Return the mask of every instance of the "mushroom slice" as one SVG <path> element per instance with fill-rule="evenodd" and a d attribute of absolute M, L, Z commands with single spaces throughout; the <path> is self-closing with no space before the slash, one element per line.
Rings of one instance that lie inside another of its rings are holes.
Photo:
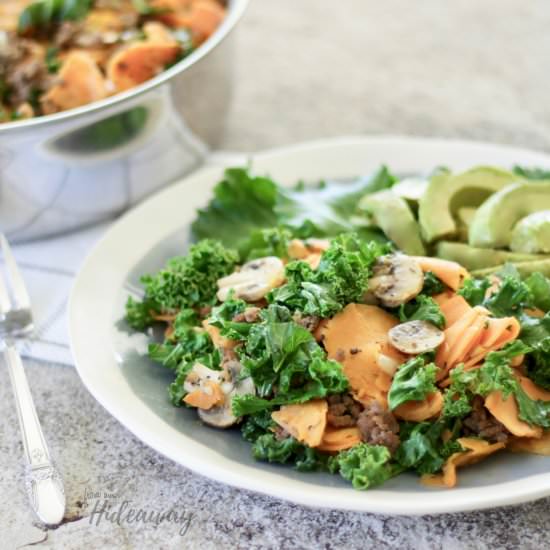
<path fill-rule="evenodd" d="M 253 260 L 244 264 L 240 270 L 218 280 L 217 283 L 219 289 L 217 295 L 219 301 L 225 301 L 229 296 L 231 290 L 233 290 L 235 298 L 239 298 L 249 302 L 255 302 L 267 295 L 270 290 L 279 286 L 284 282 L 285 268 L 282 260 L 277 257 L 270 256 Z"/>
<path fill-rule="evenodd" d="M 416 296 L 421 292 L 424 282 L 424 276 L 419 264 L 416 260 L 403 254 L 396 253 L 382 256 L 377 260 L 373 270 L 373 276 L 370 280 L 368 290 L 372 292 L 380 301 L 385 307 L 396 307 L 410 300 Z"/>
<path fill-rule="evenodd" d="M 414 355 L 419 354 L 436 349 L 444 340 L 444 332 L 429 322 L 421 320 L 414 320 L 397 325 L 388 331 L 389 341 L 395 348 L 404 353 Z"/>
<path fill-rule="evenodd" d="M 198 409 L 198 413 L 199 417 L 204 423 L 214 427 L 223 428 L 229 427 L 238 422 L 239 418 L 234 415 L 232 411 L 232 398 L 238 395 L 255 394 L 255 387 L 251 377 L 247 377 L 240 380 L 239 377 L 242 367 L 238 361 L 229 361 L 224 366 L 223 371 L 219 371 L 223 380 L 221 384 L 222 391 L 224 392 L 225 398 L 222 404 L 208 409 Z"/>

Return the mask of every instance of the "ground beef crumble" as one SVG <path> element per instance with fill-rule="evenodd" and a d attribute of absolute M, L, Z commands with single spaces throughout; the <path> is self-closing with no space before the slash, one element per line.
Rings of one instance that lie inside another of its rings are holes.
<path fill-rule="evenodd" d="M 399 429 L 399 425 L 396 419 L 391 412 L 385 410 L 378 401 L 374 400 L 366 405 L 364 410 L 359 416 L 357 423 L 363 442 L 373 445 L 382 445 L 387 447 L 391 453 L 395 452 L 400 444 L 400 440 L 398 435 Z"/>
<path fill-rule="evenodd" d="M 293 318 L 295 322 L 307 330 L 312 333 L 316 330 L 319 325 L 321 318 L 317 316 L 309 315 L 303 316 L 299 314 L 295 314 Z"/>
<path fill-rule="evenodd" d="M 357 402 L 348 394 L 339 394 L 327 397 L 328 404 L 327 423 L 336 428 L 355 426 L 358 418 L 362 410 L 362 406 Z"/>
<path fill-rule="evenodd" d="M 258 321 L 261 313 L 261 308 L 257 307 L 247 307 L 245 311 L 234 316 L 232 320 L 236 322 L 254 323 Z"/>
<path fill-rule="evenodd" d="M 485 408 L 483 398 L 477 395 L 472 402 L 472 411 L 463 421 L 464 431 L 466 435 L 477 436 L 482 438 L 492 443 L 501 442 L 506 442 L 510 436 L 510 432 L 506 429 L 504 425 L 491 415 L 489 411 Z"/>

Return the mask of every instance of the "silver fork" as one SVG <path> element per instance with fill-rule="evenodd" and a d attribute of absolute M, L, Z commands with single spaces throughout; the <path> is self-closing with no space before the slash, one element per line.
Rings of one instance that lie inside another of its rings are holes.
<path fill-rule="evenodd" d="M 3 346 L 4 359 L 7 364 L 14 393 L 27 463 L 25 475 L 25 481 L 32 508 L 40 520 L 47 525 L 57 525 L 62 521 L 65 510 L 65 496 L 61 478 L 51 459 L 37 415 L 20 356 L 15 346 L 16 339 L 28 336 L 34 329 L 29 297 L 6 238 L 0 232 L 0 247 L 2 251 L 7 279 L 5 283 L 0 272 L 0 342 Z"/>

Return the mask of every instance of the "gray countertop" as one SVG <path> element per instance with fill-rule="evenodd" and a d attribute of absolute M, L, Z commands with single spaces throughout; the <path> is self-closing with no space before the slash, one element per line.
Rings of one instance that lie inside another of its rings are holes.
<path fill-rule="evenodd" d="M 319 137 L 355 134 L 402 134 L 480 139 L 550 150 L 550 110 L 547 105 L 549 82 L 547 58 L 550 47 L 550 8 L 545 0 L 519 3 L 515 0 L 464 0 L 460 2 L 389 0 L 349 0 L 334 2 L 314 0 L 253 0 L 238 34 L 235 99 L 220 147 L 235 150 L 256 150 Z M 472 513 L 416 518 L 313 510 L 225 486 L 190 473 L 142 444 L 104 411 L 83 386 L 73 368 L 28 361 L 27 371 L 48 442 L 64 476 L 68 503 L 67 521 L 55 530 L 45 531 L 34 523 L 24 493 L 20 438 L 7 372 L 0 368 L 0 443 L 2 455 L 0 516 L 1 548 L 15 548 L 33 544 L 40 548 L 70 549 L 89 548 L 247 548 L 440 548 L 452 549 L 548 548 L 546 529 L 550 520 L 549 499 L 509 508 Z M 179 510 L 178 523 L 129 523 L 92 513 L 93 495 L 106 493 L 128 501 L 131 508 L 152 512 Z"/>

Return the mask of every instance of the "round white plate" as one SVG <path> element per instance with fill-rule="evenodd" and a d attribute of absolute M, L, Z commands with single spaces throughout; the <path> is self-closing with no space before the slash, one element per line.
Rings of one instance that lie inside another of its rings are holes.
<path fill-rule="evenodd" d="M 251 457 L 249 444 L 242 440 L 238 431 L 220 431 L 201 425 L 194 411 L 173 407 L 168 401 L 166 385 L 171 381 L 170 373 L 147 359 L 145 335 L 126 333 L 122 320 L 127 294 L 138 287 L 139 275 L 156 271 L 170 256 L 184 253 L 189 241 L 189 227 L 197 208 L 205 205 L 222 173 L 222 167 L 210 167 L 201 170 L 153 197 L 127 214 L 110 229 L 86 260 L 75 283 L 70 302 L 69 320 L 72 349 L 78 372 L 87 388 L 106 409 L 141 440 L 169 458 L 201 474 L 222 482 L 310 506 L 394 514 L 427 514 L 478 509 L 516 503 L 550 495 L 550 457 L 502 453 L 474 466 L 460 471 L 458 488 L 449 491 L 423 487 L 414 475 L 406 474 L 393 479 L 380 488 L 364 492 L 356 491 L 338 476 L 322 473 L 299 473 L 289 467 L 256 462 Z M 485 163 L 505 167 L 517 164 L 550 168 L 550 157 L 540 153 L 481 143 L 405 138 L 380 138 L 372 137 L 320 141 L 254 155 L 251 160 L 255 172 L 268 174 L 283 185 L 291 185 L 300 179 L 314 181 L 325 178 L 346 179 L 367 174 L 384 162 L 396 173 L 424 172 L 440 164 L 458 170 Z"/>

